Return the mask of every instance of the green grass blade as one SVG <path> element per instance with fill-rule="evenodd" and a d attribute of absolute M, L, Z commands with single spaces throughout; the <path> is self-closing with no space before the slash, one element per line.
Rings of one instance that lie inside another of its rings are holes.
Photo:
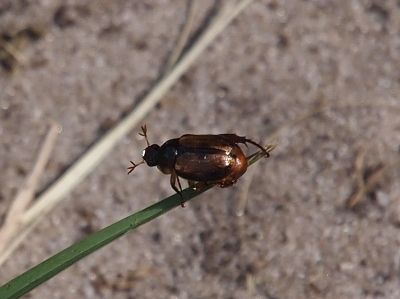
<path fill-rule="evenodd" d="M 91 253 L 103 247 L 128 232 L 142 225 L 180 205 L 181 203 L 181 197 L 177 194 L 175 194 L 159 202 L 119 221 L 91 235 L 57 254 L 41 263 L 0 287 L 0 298 L 5 299 L 18 298 L 27 293 L 36 287 Z M 199 191 L 194 190 L 189 188 L 182 191 L 183 201 L 185 202 L 211 188 L 213 186 L 208 186 Z"/>
<path fill-rule="evenodd" d="M 19 298 L 41 284 L 81 259 L 115 240 L 130 231 L 158 217 L 176 207 L 180 206 L 182 202 L 186 202 L 214 186 L 211 185 L 207 186 L 202 186 L 201 190 L 196 190 L 189 188 L 182 191 L 182 199 L 177 193 L 111 225 L 91 235 L 41 263 L 0 287 L 0 299 L 8 299 Z M 253 164 L 265 155 L 260 151 L 252 155 L 247 158 L 249 165 Z M 266 147 L 267 152 L 272 151 L 277 145 L 270 145 Z"/>

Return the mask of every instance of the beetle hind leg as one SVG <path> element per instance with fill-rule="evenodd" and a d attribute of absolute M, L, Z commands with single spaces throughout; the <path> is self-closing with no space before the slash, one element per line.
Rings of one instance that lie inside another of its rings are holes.
<path fill-rule="evenodd" d="M 246 144 L 246 142 L 250 143 L 257 147 L 261 149 L 265 156 L 268 157 L 270 156 L 268 152 L 264 147 L 250 139 L 244 139 L 244 142 L 242 143 Z"/>
<path fill-rule="evenodd" d="M 267 150 L 262 146 L 254 141 L 250 139 L 245 138 L 245 136 L 239 136 L 235 134 L 223 134 L 219 135 L 221 136 L 232 142 L 237 143 L 243 143 L 247 148 L 247 144 L 245 143 L 250 143 L 262 150 L 262 151 L 266 157 L 268 157 L 270 156 Z"/>

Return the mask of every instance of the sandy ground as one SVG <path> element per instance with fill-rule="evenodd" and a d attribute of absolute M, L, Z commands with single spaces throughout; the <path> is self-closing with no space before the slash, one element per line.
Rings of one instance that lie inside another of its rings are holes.
<path fill-rule="evenodd" d="M 78 263 L 33 291 L 27 298 L 389 298 L 400 298 L 400 168 L 398 164 L 384 172 L 377 182 L 352 210 L 345 203 L 357 191 L 359 175 L 366 179 L 399 157 L 400 133 L 400 112 L 388 105 L 400 107 L 400 2 L 395 0 L 279 1 L 254 1 L 223 33 L 145 119 L 152 142 L 160 143 L 187 133 L 235 133 L 268 142 L 270 134 L 297 117 L 322 105 L 348 105 L 326 110 L 282 131 L 278 138 L 280 145 L 269 158 L 260 162 L 251 182 L 244 215 L 238 217 L 237 210 L 246 175 L 233 188 L 215 188 L 190 202 L 185 209 L 179 208 L 149 223 Z M 0 4 L 0 27 L 2 39 L 17 46 L 20 62 L 2 53 L 0 76 L 0 220 L 30 169 L 51 120 L 60 123 L 63 129 L 40 185 L 42 191 L 128 111 L 150 87 L 175 44 L 185 12 L 185 0 L 158 1 L 106 0 L 92 1 L 2 0 Z M 168 178 L 156 170 L 142 166 L 130 176 L 125 175 L 130 160 L 139 161 L 145 143 L 137 134 L 139 126 L 120 142 L 99 168 L 72 192 L 31 234 L 0 270 L 0 285 L 80 239 L 171 194 Z M 201 24 L 211 1 L 201 1 L 195 24 Z M 363 168 L 357 173 L 354 161 L 364 152 Z"/>

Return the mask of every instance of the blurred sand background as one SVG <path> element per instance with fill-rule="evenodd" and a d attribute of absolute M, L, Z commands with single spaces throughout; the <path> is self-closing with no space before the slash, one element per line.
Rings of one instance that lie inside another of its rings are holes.
<path fill-rule="evenodd" d="M 249 178 L 244 177 L 232 188 L 211 190 L 187 204 L 147 224 L 73 266 L 33 291 L 27 298 L 389 298 L 400 298 L 400 165 L 395 165 L 380 175 L 377 181 L 352 210 L 345 203 L 357 192 L 361 179 L 365 181 L 399 157 L 400 133 L 400 111 L 389 107 L 400 106 L 400 2 L 396 0 L 278 1 L 266 0 L 253 2 L 212 44 L 143 121 L 148 127 L 150 141 L 158 144 L 187 133 L 235 133 L 267 143 L 271 133 L 298 117 L 323 105 L 343 105 L 312 116 L 282 131 L 277 138 L 280 144 L 270 157 L 261 161 L 251 179 L 244 215 L 237 214 L 243 188 Z M 2 48 L 0 58 L 0 222 L 33 164 L 50 123 L 54 121 L 62 126 L 50 161 L 40 182 L 39 190 L 43 190 L 110 128 L 118 122 L 153 84 L 175 44 L 185 17 L 186 1 L 178 0 L 161 1 L 105 0 L 94 1 L 2 0 L 0 4 L 0 30 L 2 45 L 11 44 L 18 51 L 15 58 Z M 129 176 L 125 174 L 130 160 L 139 161 L 145 142 L 137 135 L 139 124 L 84 181 L 53 211 L 36 228 L 0 269 L 0 285 L 91 233 L 172 194 L 168 178 L 155 169 L 142 166 Z M 194 30 L 202 25 L 215 2 L 199 1 Z"/>

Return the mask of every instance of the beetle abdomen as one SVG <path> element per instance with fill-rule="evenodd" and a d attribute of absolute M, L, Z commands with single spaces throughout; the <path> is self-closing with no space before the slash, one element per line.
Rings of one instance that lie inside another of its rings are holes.
<path fill-rule="evenodd" d="M 221 187 L 227 187 L 233 185 L 237 180 L 239 178 L 246 172 L 248 164 L 247 161 L 246 157 L 243 152 L 239 146 L 235 145 L 232 149 L 230 155 L 234 158 L 235 162 L 232 167 L 230 174 L 220 180 L 212 182 L 215 184 Z"/>

